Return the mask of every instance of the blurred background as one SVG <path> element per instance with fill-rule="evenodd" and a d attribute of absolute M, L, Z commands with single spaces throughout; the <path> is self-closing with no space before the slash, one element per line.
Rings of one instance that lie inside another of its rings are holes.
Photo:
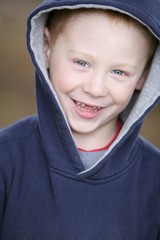
<path fill-rule="evenodd" d="M 28 14 L 42 1 L 39 0 L 0 0 L 0 27 L 1 31 L 0 38 L 0 75 L 1 73 L 0 82 L 0 129 L 14 122 L 23 117 L 36 113 L 35 93 L 34 88 L 34 69 L 31 62 L 26 46 L 26 23 Z M 160 103 L 148 116 L 145 121 L 142 129 L 140 133 L 158 147 L 160 148 Z"/>

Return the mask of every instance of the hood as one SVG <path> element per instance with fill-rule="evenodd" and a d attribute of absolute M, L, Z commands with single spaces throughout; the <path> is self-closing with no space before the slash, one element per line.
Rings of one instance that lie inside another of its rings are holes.
<path fill-rule="evenodd" d="M 43 43 L 43 33 L 46 20 L 50 11 L 56 9 L 65 9 L 63 8 L 74 9 L 83 7 L 90 8 L 95 8 L 110 9 L 124 13 L 129 15 L 136 19 L 147 27 L 156 38 L 160 41 L 160 16 L 159 12 L 160 6 L 160 0 L 143 1 L 135 0 L 131 1 L 125 0 L 91 0 L 46 0 L 32 12 L 28 19 L 27 42 L 28 47 L 36 72 L 36 86 L 39 123 L 43 145 L 49 160 L 49 164 L 56 167 L 62 171 L 65 171 L 71 174 L 76 174 L 82 177 L 88 177 L 95 176 L 96 173 L 100 171 L 105 161 L 112 158 L 108 163 L 107 171 L 109 175 L 116 174 L 112 171 L 115 166 L 114 158 L 115 152 L 123 157 L 124 150 L 121 146 L 127 141 L 128 152 L 131 150 L 136 140 L 141 124 L 148 113 L 160 100 L 160 45 L 159 43 L 154 56 L 149 74 L 142 91 L 138 95 L 133 97 L 130 103 L 123 113 L 122 118 L 124 123 L 120 133 L 115 141 L 99 160 L 98 162 L 89 169 L 85 170 L 79 158 L 69 125 L 54 89 L 48 77 L 48 74 L 45 65 Z M 127 165 L 131 164 L 132 158 L 128 159 L 127 156 L 115 164 L 117 173 L 125 169 Z M 53 161 L 52 157 L 56 152 L 57 160 Z M 57 139 L 56 143 L 53 143 L 53 138 Z M 62 158 L 64 158 L 63 164 L 62 162 Z M 62 157 L 59 159 L 59 154 Z M 101 176 L 103 175 L 101 171 Z"/>

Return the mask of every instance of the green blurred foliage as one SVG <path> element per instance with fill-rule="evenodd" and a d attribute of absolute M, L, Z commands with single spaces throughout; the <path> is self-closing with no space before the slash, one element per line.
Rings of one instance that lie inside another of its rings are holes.
<path fill-rule="evenodd" d="M 19 119 L 32 114 L 36 113 L 36 109 L 34 83 L 34 69 L 31 63 L 30 57 L 27 50 L 26 45 L 26 22 L 28 14 L 42 1 L 36 0 L 13 0 L 0 0 L 0 27 L 1 31 L 0 44 L 0 51 L 1 55 L 0 60 L 0 72 L 1 76 L 0 81 L 0 128 L 4 127 L 9 124 Z M 154 144 L 160 147 L 160 103 L 149 115 L 146 119 L 143 126 L 141 133 Z"/>

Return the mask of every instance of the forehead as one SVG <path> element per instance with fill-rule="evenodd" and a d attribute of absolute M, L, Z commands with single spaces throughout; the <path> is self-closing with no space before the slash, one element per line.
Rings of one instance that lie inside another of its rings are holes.
<path fill-rule="evenodd" d="M 84 18 L 95 15 L 103 15 L 107 16 L 110 21 L 118 23 L 123 23 L 125 24 L 132 29 L 133 28 L 134 28 L 141 32 L 145 37 L 148 42 L 149 48 L 149 56 L 151 57 L 157 44 L 156 44 L 154 36 L 150 33 L 148 29 L 138 21 L 130 16 L 126 14 L 116 11 L 107 9 L 85 8 L 81 8 L 77 9 L 68 9 L 54 10 L 50 13 L 46 23 L 46 25 L 52 33 L 52 38 L 53 42 L 56 41 L 57 37 L 67 29 L 68 30 L 69 25 L 76 19 L 80 17 Z"/>
<path fill-rule="evenodd" d="M 87 15 L 83 14 L 72 18 L 68 22 L 64 31 L 59 35 L 58 39 L 61 37 L 62 41 L 58 41 L 61 46 L 65 45 L 67 50 L 68 48 L 76 52 L 84 52 L 94 56 L 94 58 L 107 60 L 109 56 L 115 59 L 120 62 L 122 58 L 126 60 L 131 58 L 134 63 L 136 59 L 147 58 L 147 49 L 148 47 L 146 39 L 142 33 L 134 27 L 133 29 L 123 22 L 116 22 L 111 20 L 107 15 L 101 14 L 93 14 Z"/>
<path fill-rule="evenodd" d="M 87 15 L 87 14 L 83 13 L 79 15 L 74 15 L 67 21 L 63 32 L 68 36 L 72 38 L 77 36 L 78 40 L 80 41 L 85 38 L 89 38 L 91 40 L 97 38 L 95 39 L 99 40 L 101 39 L 97 36 L 101 35 L 103 41 L 104 38 L 108 39 L 113 38 L 112 41 L 117 42 L 121 39 L 121 40 L 126 41 L 126 40 L 132 42 L 132 37 L 133 39 L 138 41 L 135 42 L 136 45 L 136 42 L 140 44 L 143 42 L 147 42 L 146 38 L 142 32 L 139 28 L 135 27 L 135 25 L 130 25 L 125 21 L 117 21 L 113 18 L 111 18 L 108 14 L 100 12 L 94 12 L 96 13 L 91 13 Z"/>
<path fill-rule="evenodd" d="M 74 13 L 68 16 L 68 17 L 62 26 L 61 33 L 66 32 L 64 33 L 73 34 L 73 32 L 79 33 L 78 32 L 78 31 L 82 31 L 82 33 L 89 31 L 91 35 L 92 29 L 93 29 L 92 37 L 93 36 L 101 29 L 105 32 L 109 31 L 111 35 L 115 35 L 119 33 L 119 37 L 119 38 L 124 37 L 119 32 L 123 30 L 124 34 L 126 34 L 126 38 L 129 36 L 134 35 L 137 39 L 138 42 L 140 38 L 146 42 L 148 41 L 148 45 L 149 45 L 149 41 L 147 37 L 144 33 L 144 30 L 139 23 L 135 23 L 138 21 L 132 20 L 129 16 L 113 11 L 99 10 L 95 9 L 97 10 L 90 11 L 86 13 L 87 12 Z M 81 33 L 81 38 L 84 37 Z"/>

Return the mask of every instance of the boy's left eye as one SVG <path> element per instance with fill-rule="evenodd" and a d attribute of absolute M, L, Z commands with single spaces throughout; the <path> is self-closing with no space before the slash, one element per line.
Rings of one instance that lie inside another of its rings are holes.
<path fill-rule="evenodd" d="M 127 74 L 123 71 L 118 69 L 115 69 L 111 71 L 111 73 L 122 76 L 122 75 L 126 75 Z"/>

